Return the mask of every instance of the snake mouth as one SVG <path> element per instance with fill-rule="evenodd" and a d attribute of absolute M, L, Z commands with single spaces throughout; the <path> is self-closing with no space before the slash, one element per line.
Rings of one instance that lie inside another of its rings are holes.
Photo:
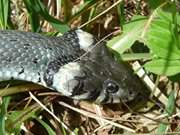
<path fill-rule="evenodd" d="M 104 104 L 115 103 L 119 103 L 124 102 L 124 103 L 134 100 L 135 98 L 138 94 L 137 92 L 131 89 L 126 89 L 126 92 L 123 87 L 119 85 L 120 84 L 112 80 L 108 79 L 104 81 L 103 87 L 99 94 L 100 95 L 96 98 L 95 102 L 99 104 Z"/>
<path fill-rule="evenodd" d="M 88 101 L 93 102 L 95 101 L 95 104 L 98 97 L 99 97 L 100 93 L 100 91 L 94 90 L 95 91 L 88 92 L 78 95 L 71 95 L 71 98 L 78 100 L 80 100 L 80 99 Z"/>
<path fill-rule="evenodd" d="M 109 104 L 114 103 L 112 104 L 117 103 L 119 103 L 124 102 L 124 103 L 132 101 L 134 98 L 135 97 L 129 98 L 130 97 L 125 97 L 125 98 L 120 96 L 117 94 L 112 95 L 103 93 L 102 91 L 95 101 L 95 103 L 100 104 Z"/>

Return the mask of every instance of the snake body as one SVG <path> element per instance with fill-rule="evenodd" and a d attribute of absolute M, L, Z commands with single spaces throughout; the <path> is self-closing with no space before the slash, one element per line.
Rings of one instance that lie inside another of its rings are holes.
<path fill-rule="evenodd" d="M 1 30 L 0 33 L 0 81 L 13 79 L 16 80 L 21 80 L 31 82 L 56 90 L 60 92 L 66 96 L 76 99 L 94 100 L 101 103 L 118 102 L 121 100 L 125 101 L 125 102 L 133 100 L 143 88 L 139 82 L 132 83 L 134 78 L 124 65 L 116 62 L 112 57 L 112 55 L 103 43 L 91 51 L 89 51 L 97 42 L 95 38 L 90 34 L 79 29 L 75 29 L 77 30 L 72 30 L 59 37 L 51 37 L 45 36 L 35 33 L 18 31 L 8 30 Z M 86 52 L 85 56 L 78 60 L 78 58 L 85 54 Z M 130 80 L 133 86 L 129 86 L 129 82 Z"/>

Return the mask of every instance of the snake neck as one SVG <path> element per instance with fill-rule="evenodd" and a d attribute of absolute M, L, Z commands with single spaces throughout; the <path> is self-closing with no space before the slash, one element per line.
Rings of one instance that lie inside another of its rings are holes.
<path fill-rule="evenodd" d="M 79 66 L 78 63 L 72 64 L 69 65 L 72 67 L 67 69 L 69 63 L 75 62 L 75 61 L 79 60 L 79 56 L 80 57 L 94 46 L 96 42 L 96 39 L 90 34 L 79 29 L 75 29 L 67 32 L 62 36 L 55 38 L 53 36 L 53 41 L 54 39 L 56 43 L 61 44 L 64 42 L 64 46 L 65 45 L 63 49 L 66 53 L 67 51 L 66 55 L 64 55 L 56 56 L 56 58 L 48 63 L 47 68 L 44 74 L 43 79 L 48 87 L 52 87 L 58 90 L 61 90 L 61 88 L 59 88 L 58 83 L 62 81 L 62 78 L 68 78 L 65 76 L 63 76 L 63 73 L 61 73 L 65 71 L 70 73 L 68 75 L 71 79 L 73 75 L 74 76 L 73 72 L 71 72 L 71 68 L 73 69 L 72 65 L 76 67 Z M 60 81 L 57 82 L 56 79 L 57 81 L 60 73 Z M 81 72 L 78 69 L 78 71 L 76 70 L 77 73 Z M 68 70 L 65 70 L 66 69 Z"/>
<path fill-rule="evenodd" d="M 96 43 L 97 41 L 94 36 L 86 32 L 81 30 L 82 29 L 74 29 L 76 30 L 72 30 L 67 32 L 63 35 L 64 40 L 65 38 L 66 40 L 69 44 L 70 45 L 74 48 L 79 48 L 79 49 L 84 51 L 86 52 L 92 48 Z"/>

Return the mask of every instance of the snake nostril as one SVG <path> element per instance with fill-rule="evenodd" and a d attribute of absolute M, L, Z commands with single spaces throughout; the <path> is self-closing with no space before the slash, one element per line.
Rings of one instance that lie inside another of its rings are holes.
<path fill-rule="evenodd" d="M 129 93 L 130 97 L 131 96 L 133 95 L 133 91 L 130 90 Z"/>

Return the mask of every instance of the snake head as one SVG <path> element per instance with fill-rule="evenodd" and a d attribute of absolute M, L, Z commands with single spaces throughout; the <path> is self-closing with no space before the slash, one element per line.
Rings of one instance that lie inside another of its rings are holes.
<path fill-rule="evenodd" d="M 136 96 L 142 93 L 146 88 L 140 80 L 133 73 L 128 66 L 124 63 L 115 61 L 108 49 L 104 46 L 100 46 L 93 50 L 77 62 L 73 62 L 69 63 L 64 66 L 59 70 L 59 74 L 54 76 L 54 79 L 61 83 L 60 88 L 59 88 L 63 94 L 74 99 L 81 100 L 85 100 L 92 101 L 98 103 L 112 103 L 127 102 L 131 101 L 136 98 Z"/>
<path fill-rule="evenodd" d="M 77 61 L 68 63 L 60 68 L 57 74 L 54 75 L 54 83 L 53 85 L 57 87 L 55 88 L 65 95 L 74 99 L 81 100 L 85 100 L 92 101 L 98 103 L 112 103 L 127 102 L 131 101 L 137 97 L 137 95 L 142 94 L 142 92 L 146 90 L 146 88 L 136 75 L 132 71 L 125 63 L 121 62 L 115 60 L 112 53 L 110 51 L 105 45 L 107 43 L 103 42 L 98 44 L 98 40 L 95 44 L 95 38 L 91 35 L 87 33 L 80 30 L 76 30 L 77 34 L 80 39 L 80 44 L 82 48 L 86 51 L 84 55 Z M 89 46 L 83 46 L 83 44 L 87 44 Z M 92 43 L 94 45 L 92 48 Z M 84 39 L 83 37 L 84 34 Z"/>
<path fill-rule="evenodd" d="M 112 103 L 129 102 L 133 100 L 138 96 L 143 94 L 143 92 L 147 90 L 147 89 L 139 79 L 133 72 L 129 66 L 125 63 L 121 61 L 116 61 L 113 56 L 112 54 L 105 45 L 104 43 L 91 50 L 91 51 L 85 56 L 79 61 L 78 65 L 80 65 L 80 70 L 79 70 L 83 76 L 76 76 L 73 78 L 77 81 L 77 85 L 73 89 L 71 97 L 75 99 L 82 99 L 92 101 L 98 103 L 104 104 L 108 103 Z"/>

